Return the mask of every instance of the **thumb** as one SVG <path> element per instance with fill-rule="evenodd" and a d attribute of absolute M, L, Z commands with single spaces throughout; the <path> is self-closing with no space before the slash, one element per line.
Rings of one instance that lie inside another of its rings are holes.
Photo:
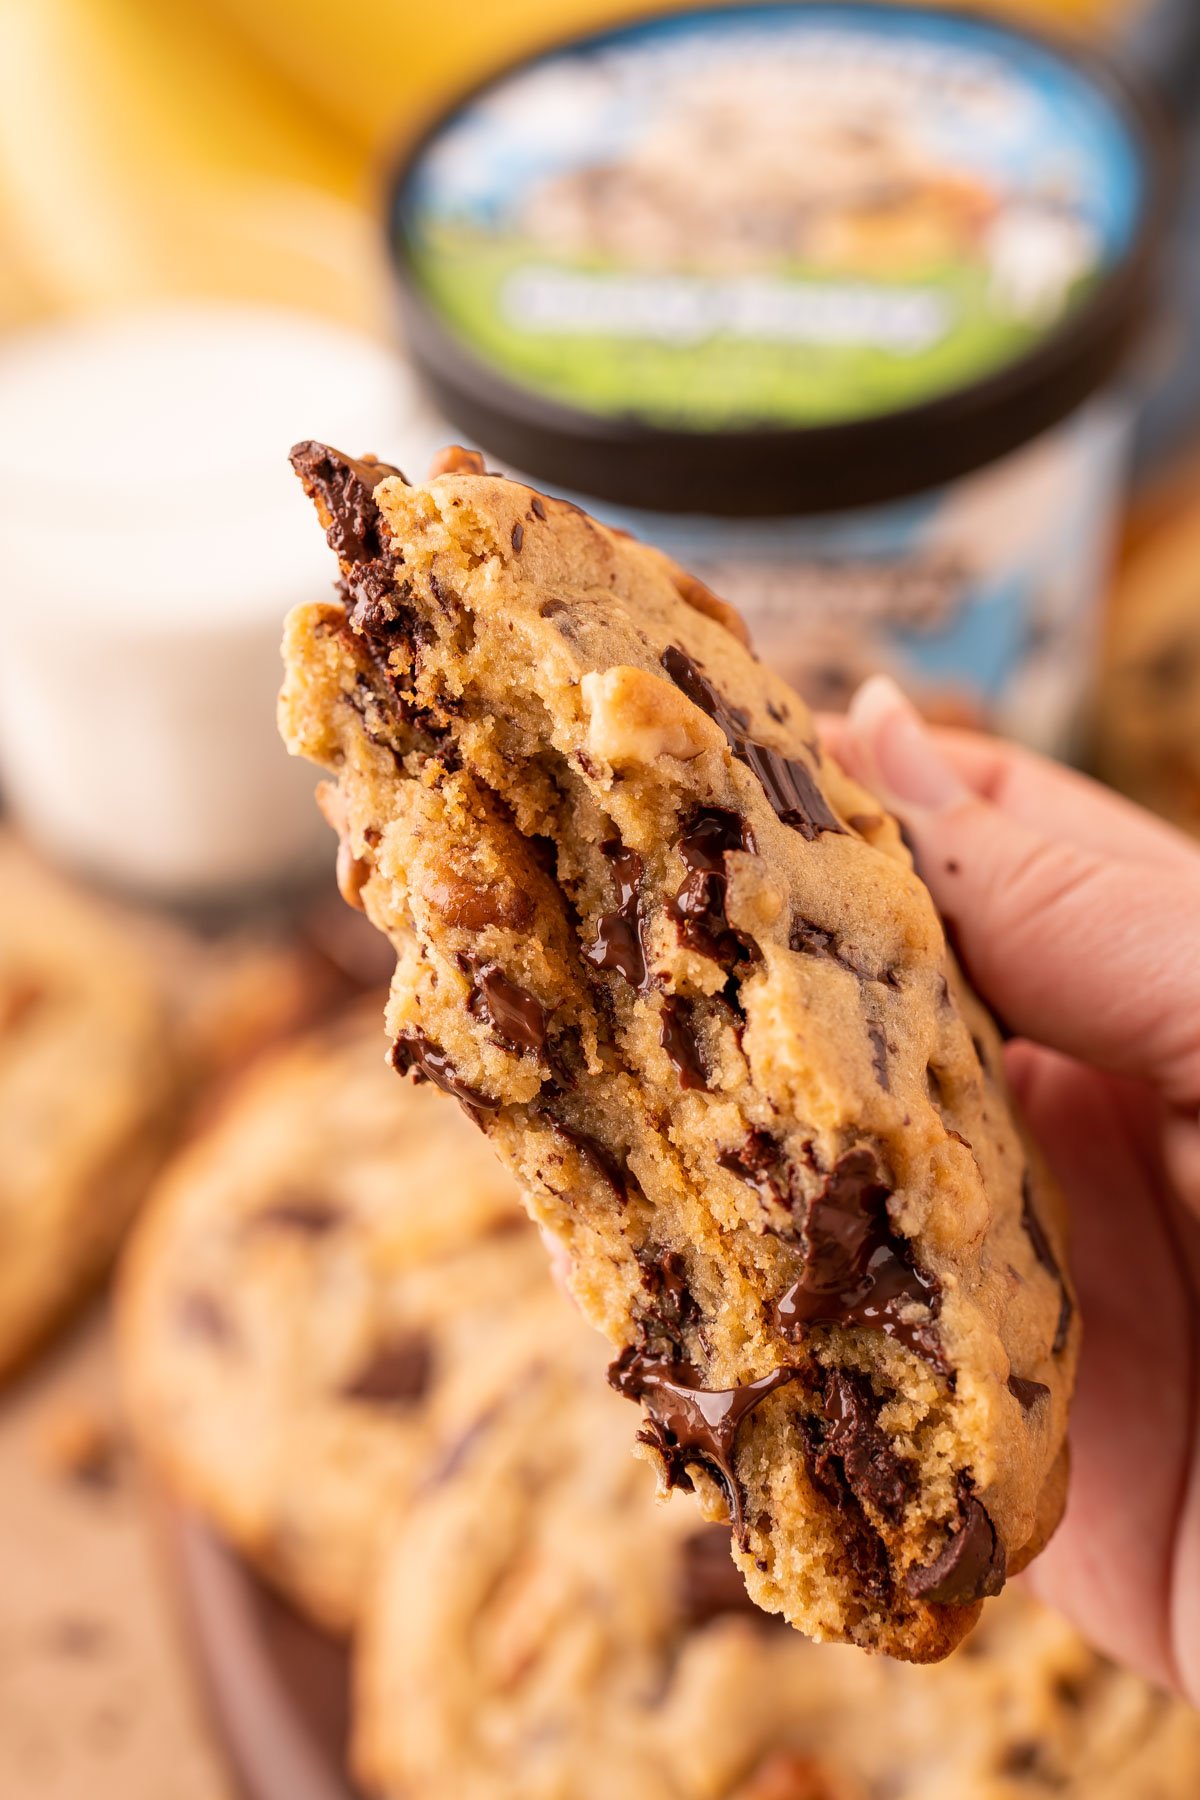
<path fill-rule="evenodd" d="M 1080 782 L 1079 843 L 1025 815 L 1019 820 L 972 789 L 889 679 L 877 677 L 865 684 L 853 701 L 838 750 L 852 772 L 903 819 L 921 872 L 946 918 L 974 983 L 1012 1031 L 1096 1066 L 1150 1081 L 1170 1104 L 1193 1111 L 1200 1106 L 1200 855 L 1166 867 L 1118 857 L 1121 813 L 1100 787 Z M 1112 842 L 1113 856 L 1096 846 Z"/>

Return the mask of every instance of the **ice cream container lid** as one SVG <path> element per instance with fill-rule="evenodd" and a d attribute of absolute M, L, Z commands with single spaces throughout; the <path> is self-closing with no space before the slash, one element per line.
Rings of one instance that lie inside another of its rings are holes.
<path fill-rule="evenodd" d="M 941 485 L 1012 450 L 1065 417 L 1118 369 L 1145 318 L 1164 203 L 1162 138 L 1154 110 L 1133 84 L 1099 55 L 978 14 L 857 0 L 836 4 L 792 0 L 661 13 L 549 49 L 495 75 L 446 110 L 396 165 L 387 222 L 409 344 L 440 405 L 462 434 L 535 477 L 621 505 L 742 515 L 815 512 L 875 503 Z"/>

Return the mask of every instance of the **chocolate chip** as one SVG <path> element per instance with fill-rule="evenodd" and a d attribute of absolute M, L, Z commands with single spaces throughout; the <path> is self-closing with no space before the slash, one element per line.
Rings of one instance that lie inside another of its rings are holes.
<path fill-rule="evenodd" d="M 1010 1374 L 1007 1381 L 1008 1390 L 1014 1396 L 1025 1411 L 1029 1411 L 1042 1400 L 1049 1397 L 1051 1391 L 1047 1385 L 1035 1380 Z"/>
<path fill-rule="evenodd" d="M 686 652 L 672 644 L 663 652 L 662 664 L 672 681 L 691 701 L 712 718 L 725 735 L 732 754 L 755 774 L 779 819 L 811 841 L 824 831 L 844 834 L 844 828 L 833 813 L 807 765 L 800 759 L 790 757 L 747 735 L 748 714 L 730 705 Z"/>
<path fill-rule="evenodd" d="M 883 1603 L 890 1602 L 893 1584 L 887 1551 L 879 1532 L 866 1514 L 862 1502 L 850 1486 L 842 1459 L 828 1444 L 828 1427 L 821 1419 L 810 1415 L 800 1422 L 799 1435 L 814 1486 L 836 1512 L 843 1550 L 847 1560 L 867 1595 Z"/>
<path fill-rule="evenodd" d="M 639 1350 L 645 1353 L 665 1353 L 666 1361 L 682 1360 L 684 1331 L 697 1319 L 697 1304 L 688 1284 L 686 1266 L 682 1255 L 670 1251 L 663 1253 L 648 1247 L 638 1253 L 642 1284 L 649 1301 L 638 1309 Z"/>
<path fill-rule="evenodd" d="M 762 1127 L 749 1128 L 740 1145 L 718 1151 L 717 1165 L 753 1186 L 765 1196 L 789 1208 L 793 1207 L 801 1194 L 794 1166 L 784 1146 Z M 807 1145 L 808 1161 L 812 1167 L 812 1146 Z"/>
<path fill-rule="evenodd" d="M 215 1345 L 229 1345 L 236 1336 L 230 1316 L 217 1298 L 205 1290 L 193 1289 L 180 1296 L 174 1312 L 179 1325 L 186 1333 L 206 1340 Z"/>
<path fill-rule="evenodd" d="M 672 901 L 668 901 L 667 913 L 675 922 L 682 944 L 726 967 L 758 954 L 755 943 L 729 926 L 726 909 L 728 883 L 726 857 L 732 851 L 755 852 L 756 847 L 751 830 L 740 814 L 725 808 L 700 807 L 691 814 L 675 847 L 689 873 Z"/>
<path fill-rule="evenodd" d="M 323 1196 L 300 1191 L 281 1193 L 254 1214 L 246 1223 L 253 1232 L 263 1229 L 287 1231 L 314 1238 L 324 1236 L 345 1222 L 346 1212 L 343 1206 Z"/>
<path fill-rule="evenodd" d="M 639 893 L 644 864 L 640 855 L 622 844 L 619 838 L 612 838 L 601 844 L 601 851 L 612 868 L 618 891 L 618 906 L 597 920 L 595 941 L 584 948 L 584 956 L 597 967 L 619 973 L 636 988 L 643 989 L 647 981 L 647 966 L 642 938 Z"/>
<path fill-rule="evenodd" d="M 1004 1586 L 1006 1575 L 1006 1554 L 990 1517 L 979 1499 L 964 1489 L 961 1499 L 960 1522 L 942 1551 L 926 1567 L 909 1570 L 906 1579 L 907 1592 L 914 1598 L 947 1605 L 969 1605 L 981 1599 L 997 1595 Z"/>
<path fill-rule="evenodd" d="M 518 521 L 513 524 L 511 534 L 511 540 L 513 551 L 519 554 L 523 546 L 524 532 L 524 526 Z"/>
<path fill-rule="evenodd" d="M 460 964 L 472 977 L 471 1009 L 488 1022 L 502 1039 L 515 1048 L 529 1050 L 540 1056 L 546 1044 L 547 1009 L 531 994 L 509 980 L 495 964 L 474 965 L 468 958 L 459 957 Z"/>
<path fill-rule="evenodd" d="M 660 1043 L 677 1074 L 683 1089 L 708 1089 L 709 1083 L 695 1026 L 693 1003 L 669 995 L 663 1002 L 661 1020 Z"/>
<path fill-rule="evenodd" d="M 543 502 L 539 496 L 534 495 L 530 503 L 533 514 L 540 520 L 545 520 L 547 516 Z"/>
<path fill-rule="evenodd" d="M 733 1528 L 744 1549 L 747 1541 L 743 1492 L 733 1464 L 739 1430 L 748 1416 L 771 1392 L 799 1378 L 801 1370 L 787 1364 L 752 1382 L 732 1389 L 712 1390 L 698 1385 L 697 1372 L 691 1365 L 652 1357 L 630 1345 L 609 1368 L 609 1383 L 626 1397 L 644 1402 L 650 1425 L 640 1436 L 655 1447 L 664 1459 L 668 1486 L 691 1486 L 687 1465 L 704 1467 L 720 1483 L 726 1494 Z"/>
<path fill-rule="evenodd" d="M 380 513 L 373 499 L 373 488 L 387 477 L 405 478 L 396 467 L 373 458 L 354 459 L 326 445 L 310 440 L 293 445 L 289 458 L 309 497 L 316 501 L 326 528 L 327 541 L 343 563 L 362 563 L 381 556 L 383 548 Z"/>
<path fill-rule="evenodd" d="M 697 1630 L 719 1617 L 736 1614 L 767 1623 L 773 1616 L 761 1613 L 750 1600 L 741 1576 L 731 1557 L 728 1532 L 718 1526 L 707 1526 L 686 1536 L 680 1544 L 678 1593 L 683 1622 L 688 1630 Z"/>
<path fill-rule="evenodd" d="M 888 1044 L 882 1028 L 873 1022 L 867 1024 L 867 1034 L 871 1047 L 874 1070 L 880 1086 L 885 1092 L 890 1091 L 890 1077 L 888 1061 Z"/>
<path fill-rule="evenodd" d="M 436 1045 L 419 1030 L 412 1030 L 401 1035 L 392 1046 L 391 1060 L 397 1071 L 402 1074 L 412 1071 L 416 1080 L 427 1080 L 459 1101 L 464 1107 L 477 1112 L 497 1111 L 503 1103 L 466 1084 L 456 1073 L 445 1051 Z"/>
<path fill-rule="evenodd" d="M 886 1208 L 890 1190 L 873 1151 L 863 1145 L 844 1152 L 809 1205 L 804 1227 L 805 1259 L 801 1275 L 774 1305 L 777 1325 L 794 1340 L 812 1325 L 860 1326 L 886 1333 L 945 1373 L 944 1358 L 931 1321 L 936 1318 L 940 1297 L 937 1283 L 914 1266 L 911 1246 L 894 1231 Z M 914 1322 L 900 1316 L 916 1303 L 928 1312 L 929 1322 Z"/>
<path fill-rule="evenodd" d="M 589 1134 L 552 1119 L 551 1123 L 555 1134 L 571 1145 L 579 1156 L 588 1162 L 609 1186 L 620 1203 L 624 1204 L 627 1197 L 629 1176 L 617 1159 L 601 1141 Z"/>
<path fill-rule="evenodd" d="M 823 1387 L 824 1416 L 827 1425 L 820 1454 L 839 1458 L 848 1487 L 858 1500 L 894 1524 L 899 1523 L 916 1486 L 913 1464 L 899 1456 L 878 1424 L 879 1403 L 866 1377 L 846 1370 L 833 1369 L 824 1372 Z"/>
<path fill-rule="evenodd" d="M 341 1390 L 344 1397 L 374 1403 L 412 1405 L 421 1399 L 428 1390 L 432 1373 L 433 1355 L 429 1339 L 425 1335 L 413 1334 L 395 1338 L 378 1347 L 367 1364 Z"/>
<path fill-rule="evenodd" d="M 1039 1262 L 1060 1285 L 1060 1308 L 1052 1347 L 1055 1354 L 1061 1353 L 1067 1342 L 1073 1314 L 1073 1302 L 1060 1264 L 1034 1206 L 1032 1178 L 1029 1169 L 1022 1176 L 1022 1223 Z"/>

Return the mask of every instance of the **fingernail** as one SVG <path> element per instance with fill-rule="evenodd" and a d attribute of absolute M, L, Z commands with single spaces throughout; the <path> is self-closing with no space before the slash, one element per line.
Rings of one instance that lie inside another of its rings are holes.
<path fill-rule="evenodd" d="M 942 812 L 968 798 L 969 792 L 903 694 L 888 676 L 873 676 L 858 690 L 850 705 L 846 721 L 863 778 L 882 800 L 898 811 Z"/>

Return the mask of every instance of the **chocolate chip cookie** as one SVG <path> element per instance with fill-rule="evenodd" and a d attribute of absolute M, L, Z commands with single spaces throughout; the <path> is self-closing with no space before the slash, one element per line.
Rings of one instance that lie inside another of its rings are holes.
<path fill-rule="evenodd" d="M 314 1619 L 337 1632 L 351 1627 L 361 1599 L 377 1530 L 405 1501 L 436 1438 L 439 1408 L 459 1391 L 487 1392 L 489 1339 L 499 1313 L 545 1283 L 544 1258 L 505 1173 L 466 1122 L 427 1095 L 401 1086 L 386 1066 L 378 1000 L 266 1062 L 235 1092 L 224 1115 L 171 1166 L 137 1234 L 124 1270 L 120 1315 L 125 1384 L 137 1435 L 155 1466 Z"/>
<path fill-rule="evenodd" d="M 738 615 L 662 555 L 523 485 L 487 474 L 472 453 L 447 453 L 428 485 L 306 443 L 292 453 L 342 566 L 339 600 L 300 608 L 287 625 L 282 727 L 290 747 L 331 771 L 323 805 L 339 833 L 342 892 L 391 938 L 399 957 L 388 1015 L 394 1065 L 454 1096 L 524 1183 L 534 1217 L 566 1249 L 575 1296 L 616 1349 L 609 1380 L 642 1409 L 640 1445 L 664 1484 L 696 1489 L 705 1517 L 728 1520 L 751 1596 L 807 1632 L 925 1661 L 943 1657 L 1054 1525 L 1062 1504 L 1066 1418 L 1079 1337 L 1059 1197 L 1011 1110 L 996 1030 L 964 982 L 894 821 L 822 751 L 803 703 L 749 652 Z"/>
<path fill-rule="evenodd" d="M 1012 1589 L 987 1611 L 975 1634 L 937 1669 L 916 1669 L 843 1646 L 816 1646 L 751 1605 L 729 1557 L 727 1534 L 681 1506 L 657 1507 L 629 1454 L 619 1404 L 603 1391 L 592 1346 L 566 1343 L 566 1319 L 498 1406 L 464 1433 L 458 1458 L 409 1510 L 381 1563 L 358 1655 L 356 1756 L 370 1793 L 436 1800 L 818 1800 L 1028 1800 L 1051 1793 L 1092 1800 L 1190 1800 L 1200 1779 L 1200 1718 L 1092 1653 L 1065 1623 Z"/>
<path fill-rule="evenodd" d="M 163 1154 L 175 1115 L 179 1086 L 176 1048 L 158 982 L 133 939 L 84 896 L 73 891 L 10 839 L 0 844 L 0 1257 L 0 1377 L 23 1362 L 102 1275 Z"/>

